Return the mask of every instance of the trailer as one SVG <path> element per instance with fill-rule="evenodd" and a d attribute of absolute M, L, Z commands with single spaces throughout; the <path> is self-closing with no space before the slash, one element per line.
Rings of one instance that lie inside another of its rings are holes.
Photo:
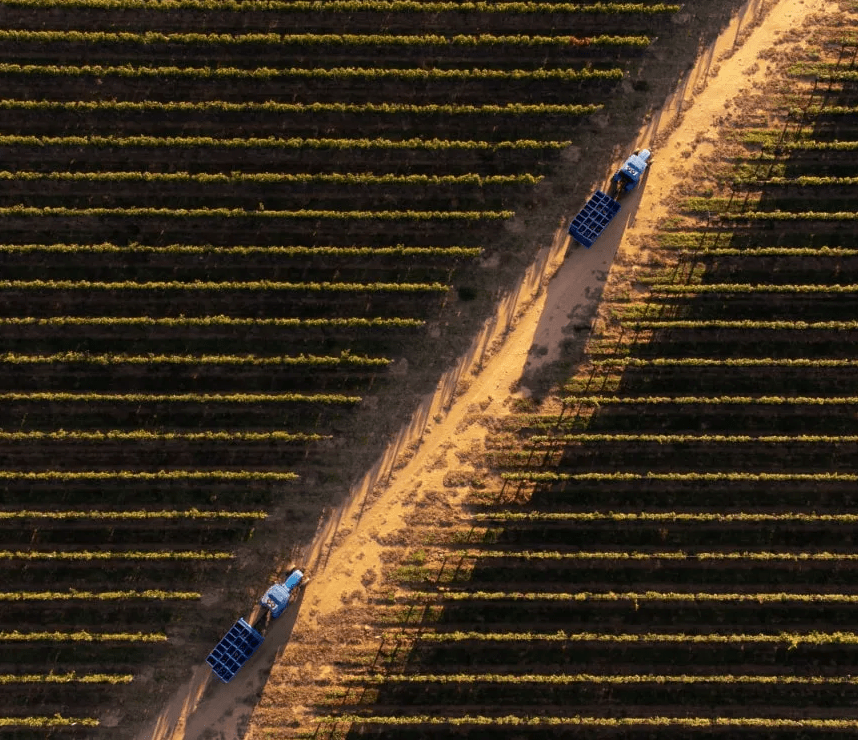
<path fill-rule="evenodd" d="M 584 207 L 574 218 L 567 232 L 579 243 L 589 249 L 620 210 L 621 206 L 617 199 L 637 186 L 646 170 L 651 154 L 649 150 L 643 149 L 629 156 L 621 168 L 612 176 L 607 194 L 600 189 L 588 200 Z"/>
<path fill-rule="evenodd" d="M 597 190 L 574 219 L 569 228 L 569 233 L 574 239 L 587 248 L 591 247 L 594 242 L 620 210 L 620 204 L 601 190 Z"/>
<path fill-rule="evenodd" d="M 235 623 L 207 657 L 206 662 L 222 682 L 228 683 L 257 650 L 264 640 L 264 634 L 256 629 L 269 615 L 272 620 L 279 617 L 287 608 L 301 586 L 305 583 L 303 572 L 294 568 L 284 582 L 272 585 L 260 600 L 260 604 L 269 611 L 252 626 L 242 618 Z"/>
<path fill-rule="evenodd" d="M 218 643 L 206 659 L 206 662 L 221 681 L 227 684 L 254 653 L 262 643 L 264 639 L 263 635 L 255 629 L 241 617 Z"/>

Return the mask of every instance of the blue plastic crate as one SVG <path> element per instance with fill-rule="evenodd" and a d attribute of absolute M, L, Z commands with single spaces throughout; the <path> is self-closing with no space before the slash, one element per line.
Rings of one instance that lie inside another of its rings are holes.
<path fill-rule="evenodd" d="M 621 207 L 618 202 L 598 189 L 573 220 L 569 228 L 569 234 L 577 241 L 589 249 L 619 211 Z"/>
<path fill-rule="evenodd" d="M 224 683 L 228 683 L 253 654 L 263 641 L 264 637 L 241 617 L 215 647 L 206 659 L 213 671 Z"/>

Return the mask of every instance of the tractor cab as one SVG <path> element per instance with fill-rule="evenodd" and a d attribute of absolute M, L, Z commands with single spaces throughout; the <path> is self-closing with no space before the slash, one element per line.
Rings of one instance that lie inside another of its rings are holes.
<path fill-rule="evenodd" d="M 303 578 L 303 573 L 296 568 L 283 583 L 277 583 L 271 586 L 265 593 L 260 600 L 260 604 L 270 610 L 272 618 L 279 617 L 288 606 L 296 590 Z"/>
<path fill-rule="evenodd" d="M 650 150 L 644 149 L 629 156 L 626 161 L 619 170 L 615 173 L 611 179 L 611 195 L 618 195 L 632 191 L 638 184 L 648 164 L 651 154 Z"/>

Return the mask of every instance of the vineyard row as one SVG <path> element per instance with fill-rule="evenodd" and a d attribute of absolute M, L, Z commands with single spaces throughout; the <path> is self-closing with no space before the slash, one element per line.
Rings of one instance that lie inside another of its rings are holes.
<path fill-rule="evenodd" d="M 778 444 L 807 443 L 811 444 L 826 443 L 834 444 L 858 442 L 858 435 L 765 435 L 753 436 L 749 435 L 677 434 L 636 434 L 582 433 L 555 436 L 549 435 L 535 435 L 526 440 L 526 445 L 541 448 L 546 445 L 603 442 L 611 443 L 624 442 L 654 442 L 659 444 L 694 443 L 751 444 L 753 443 Z M 4 437 L 0 431 L 0 440 Z M 528 454 L 523 451 L 518 451 L 522 454 Z"/>
<path fill-rule="evenodd" d="M 0 717 L 0 727 L 56 728 L 71 727 L 96 727 L 100 724 L 97 719 L 85 717 L 64 717 L 56 713 L 53 717 L 41 716 Z"/>
<path fill-rule="evenodd" d="M 848 473 L 755 473 L 743 471 L 737 472 L 717 472 L 657 473 L 652 471 L 644 473 L 610 472 L 596 472 L 573 474 L 564 474 L 552 472 L 543 472 L 526 471 L 502 473 L 500 478 L 510 481 L 550 482 L 574 480 L 579 481 L 702 481 L 708 482 L 723 481 L 748 481 L 771 482 L 803 481 L 812 482 L 858 482 L 858 474 Z"/>
<path fill-rule="evenodd" d="M 383 138 L 314 138 L 242 137 L 222 138 L 199 136 L 160 136 L 140 135 L 123 137 L 115 136 L 54 136 L 0 135 L 0 146 L 29 146 L 33 147 L 60 146 L 190 148 L 202 147 L 247 149 L 254 148 L 293 149 L 330 149 L 334 150 L 353 149 L 411 149 L 437 151 L 452 149 L 491 151 L 533 149 L 559 150 L 571 145 L 572 141 L 541 141 L 524 139 L 500 141 L 454 140 L 413 138 L 396 140 Z"/>
<path fill-rule="evenodd" d="M 817 322 L 777 320 L 771 321 L 749 320 L 634 320 L 630 326 L 635 329 L 737 329 L 794 330 L 798 331 L 819 330 L 844 330 L 849 331 L 858 329 L 858 321 L 821 321 Z"/>
<path fill-rule="evenodd" d="M 747 675 L 733 674 L 698 675 L 690 674 L 637 674 L 625 675 L 603 674 L 529 674 L 523 675 L 491 674 L 377 674 L 373 675 L 348 677 L 350 682 L 365 684 L 408 683 L 471 684 L 475 683 L 560 685 L 582 683 L 609 684 L 617 685 L 626 684 L 729 684 L 733 683 L 779 685 L 850 685 L 858 683 L 858 677 L 848 676 Z"/>
<path fill-rule="evenodd" d="M 0 244 L 0 253 L 39 252 L 74 254 L 80 252 L 95 253 L 140 254 L 191 254 L 198 255 L 209 254 L 251 256 L 260 255 L 272 255 L 304 258 L 317 256 L 328 257 L 426 257 L 475 258 L 483 252 L 481 247 L 407 247 L 403 245 L 387 247 L 281 246 L 228 246 L 173 244 L 160 246 L 138 244 L 120 245 L 105 242 L 96 244 L 57 243 L 49 244 Z M 352 321 L 355 319 L 318 319 L 314 321 Z M 385 321 L 389 319 L 362 319 L 370 322 Z"/>
<path fill-rule="evenodd" d="M 470 47 L 507 45 L 518 46 L 557 46 L 561 47 L 612 46 L 646 48 L 652 40 L 644 35 L 632 35 L 628 36 L 606 35 L 578 37 L 566 34 L 553 36 L 516 34 L 512 35 L 477 34 L 458 34 L 451 36 L 435 34 L 406 35 L 386 34 L 341 34 L 319 33 L 286 34 L 274 33 L 161 33 L 152 31 L 140 32 L 118 32 L 63 30 L 38 31 L 32 30 L 0 29 L 0 41 L 13 42 L 37 42 L 44 43 L 69 42 L 95 44 L 110 43 L 133 43 L 143 45 L 161 44 L 252 45 L 292 45 L 338 47 L 363 46 L 455 46 Z"/>
<path fill-rule="evenodd" d="M 157 364 L 180 365 L 246 365 L 250 366 L 337 367 L 384 368 L 393 362 L 387 358 L 367 357 L 345 353 L 339 356 L 318 356 L 310 355 L 288 356 L 224 355 L 154 355 L 92 354 L 77 352 L 68 352 L 50 355 L 21 355 L 12 353 L 0 354 L 0 364 L 21 365 L 37 364 L 78 363 L 101 365 L 144 365 Z"/>
<path fill-rule="evenodd" d="M 19 519 L 71 520 L 84 519 L 113 521 L 120 520 L 139 520 L 158 519 L 227 520 L 231 519 L 260 520 L 267 518 L 267 513 L 260 511 L 227 511 L 223 510 L 213 511 L 208 510 L 204 511 L 192 508 L 187 510 L 127 510 L 121 511 L 85 510 L 54 510 L 50 511 L 36 510 L 0 511 L 0 520 Z"/>
<path fill-rule="evenodd" d="M 312 433 L 291 433 L 278 431 L 250 432 L 208 431 L 183 433 L 167 432 L 154 432 L 146 430 L 123 431 L 115 430 L 89 432 L 61 430 L 49 432 L 35 431 L 5 431 L 0 428 L 0 441 L 20 441 L 95 442 L 120 441 L 232 441 L 255 442 L 316 442 L 332 438 L 331 436 Z"/>
<path fill-rule="evenodd" d="M 733 513 L 711 512 L 601 512 L 597 511 L 577 512 L 525 512 L 503 511 L 488 513 L 474 513 L 471 518 L 476 521 L 525 522 L 620 522 L 624 523 L 651 522 L 708 524 L 713 523 L 791 523 L 858 524 L 858 514 L 825 514 L 798 512 L 774 513 L 743 512 Z"/>
<path fill-rule="evenodd" d="M 782 185 L 787 186 L 793 185 L 801 186 L 858 185 L 858 177 L 813 176 L 801 176 L 793 178 L 781 177 L 756 178 L 752 177 L 738 176 L 732 180 L 736 184 Z"/>
<path fill-rule="evenodd" d="M 24 171 L 0 171 L 0 181 L 61 181 L 84 182 L 149 182 L 154 183 L 167 182 L 216 184 L 262 183 L 320 183 L 346 185 L 402 184 L 407 185 L 470 185 L 478 187 L 493 185 L 537 185 L 543 177 L 526 174 L 481 176 L 475 173 L 459 175 L 409 175 L 377 174 L 370 172 L 348 173 L 299 173 L 295 174 L 274 172 L 248 173 L 239 172 L 223 173 L 160 172 L 140 171 L 52 172 Z"/>
<path fill-rule="evenodd" d="M 824 358 L 819 359 L 811 358 L 726 358 L 722 359 L 702 358 L 672 358 L 666 357 L 649 359 L 626 357 L 622 358 L 607 358 L 599 360 L 593 360 L 591 364 L 596 367 L 797 367 L 820 368 L 841 367 L 845 368 L 858 367 L 858 360 L 848 359 Z"/>
<path fill-rule="evenodd" d="M 816 257 L 853 257 L 858 255 L 858 249 L 843 247 L 829 247 L 825 246 L 818 248 L 794 247 L 758 247 L 740 248 L 696 247 L 690 248 L 686 245 L 663 244 L 660 246 L 671 249 L 678 249 L 680 254 L 692 255 L 721 256 L 774 256 L 797 257 L 809 256 Z"/>
<path fill-rule="evenodd" d="M 115 282 L 56 280 L 0 280 L 0 290 L 60 290 L 64 291 L 77 290 L 93 291 L 132 290 L 154 290 L 273 291 L 296 291 L 352 293 L 395 292 L 415 293 L 420 292 L 446 292 L 449 287 L 441 283 L 390 283 L 280 282 L 264 280 L 243 282 L 181 281 L 157 281 L 149 282 L 119 281 Z M 227 322 L 215 321 L 216 324 Z"/>
<path fill-rule="evenodd" d="M 137 9 L 170 11 L 181 10 L 195 10 L 245 12 L 254 11 L 293 12 L 356 12 L 365 11 L 388 12 L 445 12 L 514 13 L 525 14 L 538 13 L 561 14 L 661 14 L 678 12 L 681 5 L 660 3 L 653 4 L 597 2 L 586 4 L 558 2 L 471 2 L 467 1 L 425 2 L 421 0 L 3 0 L 2 4 L 11 7 L 36 8 L 87 8 L 129 10 Z"/>
<path fill-rule="evenodd" d="M 184 67 L 166 66 L 156 67 L 125 65 L 25 65 L 10 63 L 0 63 L 0 74 L 44 75 L 72 77 L 91 76 L 95 77 L 116 76 L 134 79 L 143 78 L 237 79 L 268 80 L 288 78 L 322 80 L 404 80 L 411 81 L 438 80 L 547 80 L 579 81 L 584 80 L 619 80 L 623 78 L 623 70 L 618 68 L 606 70 L 590 69 L 568 69 L 504 70 L 471 68 L 467 69 L 379 68 L 338 67 L 334 68 L 286 68 Z"/>
<path fill-rule="evenodd" d="M 716 644 L 783 644 L 795 648 L 801 645 L 858 645 L 858 632 L 821 632 L 797 633 L 790 632 L 770 633 L 717 633 L 699 634 L 677 633 L 607 633 L 585 632 L 575 633 L 562 631 L 552 633 L 526 632 L 507 632 L 503 633 L 466 631 L 436 632 L 421 632 L 418 639 L 427 642 L 458 642 L 473 641 L 496 642 L 533 642 L 538 641 L 561 642 L 653 643 L 680 644 L 688 643 L 695 644 L 711 643 Z"/>
<path fill-rule="evenodd" d="M 741 213 L 720 213 L 720 218 L 728 220 L 762 220 L 785 221 L 852 221 L 858 219 L 858 212 L 850 211 L 837 212 L 819 211 L 749 211 Z M 858 142 L 854 143 L 858 149 Z"/>
<path fill-rule="evenodd" d="M 43 217 L 61 216 L 66 217 L 156 217 L 179 218 L 242 218 L 332 220 L 381 220 L 385 221 L 400 220 L 428 221 L 432 220 L 455 221 L 497 220 L 512 218 L 514 211 L 425 211 L 403 210 L 377 211 L 340 211 L 301 209 L 292 211 L 272 210 L 248 210 L 237 208 L 207 208 L 185 209 L 140 207 L 124 208 L 96 208 L 32 207 L 18 205 L 0 208 L 0 216 Z"/>
<path fill-rule="evenodd" d="M 93 633 L 85 631 L 67 632 L 21 632 L 17 630 L 10 632 L 0 630 L 0 642 L 134 642 L 151 643 L 166 642 L 168 638 L 164 633 Z"/>
<path fill-rule="evenodd" d="M 202 561 L 231 559 L 235 555 L 225 552 L 177 551 L 10 551 L 0 551 L 0 560 L 64 560 L 83 561 L 106 560 L 197 560 Z"/>
<path fill-rule="evenodd" d="M 209 470 L 162 470 L 154 472 L 150 471 L 109 471 L 101 470 L 79 471 L 64 471 L 56 470 L 40 471 L 0 470 L 0 481 L 86 481 L 129 480 L 151 481 L 170 480 L 225 481 L 263 481 L 282 482 L 298 480 L 297 474 L 289 472 Z"/>
<path fill-rule="evenodd" d="M 0 326 L 44 326 L 55 327 L 78 326 L 96 327 L 119 326 L 189 328 L 187 327 L 267 327 L 315 329 L 320 328 L 417 328 L 425 325 L 425 320 L 406 318 L 363 318 L 359 317 L 306 319 L 290 318 L 246 318 L 221 315 L 212 316 L 188 317 L 183 315 L 175 317 L 126 316 L 122 317 L 100 316 L 4 317 L 0 317 Z M 342 402 L 346 397 L 320 397 L 315 400 L 331 402 Z M 295 400 L 308 400 L 307 396 Z"/>
<path fill-rule="evenodd" d="M 338 394 L 315 394 L 279 393 L 249 394 L 240 393 L 228 394 L 185 393 L 171 394 L 113 393 L 25 392 L 0 393 L 0 401 L 35 401 L 58 402 L 155 403 L 276 403 L 355 404 L 363 400 L 358 396 L 349 396 Z"/>
<path fill-rule="evenodd" d="M 195 600 L 201 598 L 201 594 L 197 592 L 153 590 L 135 591 L 122 591 L 102 592 L 80 591 L 73 589 L 69 591 L 55 592 L 29 592 L 25 591 L 7 592 L 0 592 L 0 601 L 42 601 L 75 600 L 116 601 L 118 600 L 137 599 L 162 600 Z"/>
<path fill-rule="evenodd" d="M 595 728 L 670 727 L 706 729 L 711 728 L 737 728 L 847 730 L 858 730 L 858 719 L 825 719 L 805 718 L 801 719 L 744 717 L 679 717 L 657 716 L 615 718 L 611 717 L 566 716 L 520 716 L 516 715 L 494 716 L 467 715 L 448 717 L 429 715 L 394 716 L 374 715 L 344 715 L 322 716 L 319 721 L 326 724 L 347 723 L 400 726 L 410 725 L 493 726 L 570 726 Z"/>
<path fill-rule="evenodd" d="M 815 76 L 821 80 L 827 80 L 850 81 L 858 79 L 858 72 L 853 69 L 845 69 L 839 68 L 837 64 L 821 62 L 800 62 L 792 65 L 787 69 L 787 74 L 793 76 Z"/>
<path fill-rule="evenodd" d="M 457 551 L 455 555 L 471 559 L 573 560 L 614 560 L 637 561 L 664 560 L 691 561 L 736 561 L 740 560 L 757 561 L 807 562 L 822 561 L 840 561 L 845 562 L 858 561 L 858 553 L 822 552 L 725 551 L 696 552 L 676 551 L 572 551 L 568 552 L 554 551 L 470 550 L 472 551 Z M 858 604 L 858 595 L 826 595 L 822 599 L 831 596 L 837 599 L 853 600 Z M 600 598 L 599 594 L 585 593 L 574 597 L 583 599 Z M 702 594 L 701 598 L 728 596 L 721 594 Z M 689 598 L 689 594 L 679 594 L 683 598 Z M 813 599 L 817 595 L 811 595 L 807 598 Z M 779 598 L 783 595 L 774 595 Z"/>
<path fill-rule="evenodd" d="M 434 114 L 453 115 L 532 115 L 536 114 L 585 116 L 597 112 L 604 107 L 600 104 L 528 104 L 518 103 L 475 105 L 469 104 L 354 103 L 331 102 L 291 103 L 270 100 L 263 102 L 232 102 L 217 100 L 183 101 L 154 101 L 80 100 L 72 101 L 7 99 L 0 99 L 0 110 L 96 112 L 156 112 L 160 113 L 183 112 L 267 112 L 297 114 L 330 113 L 383 114 L 399 115 L 404 114 L 430 115 Z"/>
<path fill-rule="evenodd" d="M 73 683 L 98 684 L 126 684 L 131 682 L 133 678 L 132 674 L 78 674 L 73 671 L 68 673 L 60 674 L 49 673 L 45 674 L 0 674 L 0 685 L 9 684 L 27 684 L 56 683 L 60 684 Z"/>
<path fill-rule="evenodd" d="M 650 285 L 652 293 L 663 294 L 720 293 L 853 293 L 858 292 L 858 285 L 854 284 L 841 285 L 837 284 L 759 284 L 737 283 L 707 284 L 678 284 L 657 283 Z M 851 216 L 858 219 L 858 212 Z"/>
<path fill-rule="evenodd" d="M 764 151 L 772 150 L 776 148 L 791 151 L 853 151 L 858 150 L 858 141 L 830 141 L 804 140 L 803 141 L 783 142 L 779 144 L 775 141 L 768 141 L 764 142 Z"/>

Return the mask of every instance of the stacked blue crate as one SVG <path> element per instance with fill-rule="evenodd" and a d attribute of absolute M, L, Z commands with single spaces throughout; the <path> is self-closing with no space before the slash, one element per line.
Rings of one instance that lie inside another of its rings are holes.
<path fill-rule="evenodd" d="M 619 211 L 621 207 L 618 202 L 598 189 L 573 220 L 569 228 L 569 234 L 577 241 L 589 249 Z"/>
<path fill-rule="evenodd" d="M 215 647 L 206 659 L 206 663 L 210 665 L 214 673 L 225 683 L 229 682 L 243 665 L 253 654 L 263 641 L 264 637 L 241 617 Z"/>

